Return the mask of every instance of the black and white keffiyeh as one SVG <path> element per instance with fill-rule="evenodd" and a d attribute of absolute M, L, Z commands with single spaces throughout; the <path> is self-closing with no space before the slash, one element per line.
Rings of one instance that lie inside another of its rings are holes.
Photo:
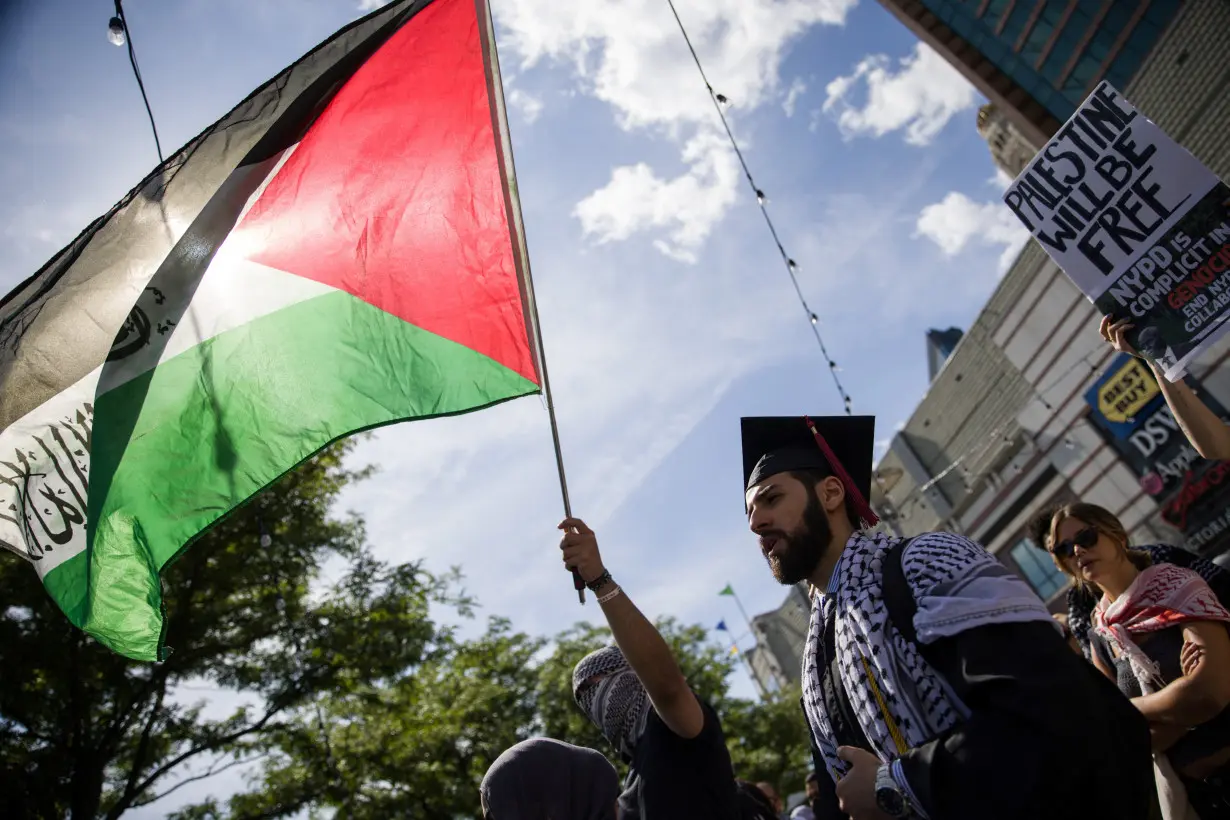
<path fill-rule="evenodd" d="M 574 669 L 572 686 L 574 698 L 581 709 L 626 760 L 631 760 L 636 744 L 644 730 L 651 705 L 648 694 L 618 647 L 608 646 L 583 658 Z M 593 679 L 600 676 L 600 680 L 594 684 Z"/>
<path fill-rule="evenodd" d="M 901 540 L 884 534 L 857 532 L 848 541 L 827 590 L 813 599 L 806 649 L 803 660 L 804 705 L 814 738 L 835 781 L 850 766 L 837 758 L 834 734 L 821 693 L 820 673 L 833 659 L 819 657 L 826 623 L 832 618 L 841 682 L 866 738 L 882 761 L 892 761 L 901 755 L 880 709 L 867 674 L 868 667 L 889 712 L 900 731 L 907 749 L 922 745 L 969 716 L 969 712 L 945 680 L 923 658 L 917 646 L 906 641 L 890 622 L 883 599 L 881 562 L 886 552 Z M 983 548 L 965 537 L 947 533 L 929 533 L 912 539 L 901 556 L 904 575 L 917 604 L 915 627 L 919 643 L 927 644 L 985 624 L 1039 621 L 1055 624 L 1045 606 L 1029 587 Z"/>

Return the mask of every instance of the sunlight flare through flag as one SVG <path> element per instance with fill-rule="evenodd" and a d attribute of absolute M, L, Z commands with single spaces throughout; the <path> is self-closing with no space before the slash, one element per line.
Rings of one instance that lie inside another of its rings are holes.
<path fill-rule="evenodd" d="M 165 657 L 160 571 L 218 519 L 330 442 L 353 432 L 399 421 L 461 414 L 541 391 L 541 363 L 490 15 L 485 0 L 405 0 L 390 4 L 344 28 L 263 86 L 171 157 L 0 304 L 0 544 L 30 560 L 47 590 L 72 622 L 118 653 L 145 661 Z"/>

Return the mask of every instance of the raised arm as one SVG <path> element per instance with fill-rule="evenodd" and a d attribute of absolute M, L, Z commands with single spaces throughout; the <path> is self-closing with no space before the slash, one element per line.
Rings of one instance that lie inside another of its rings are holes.
<path fill-rule="evenodd" d="M 1150 363 L 1166 401 L 1176 421 L 1194 448 L 1206 459 L 1215 460 L 1230 459 L 1230 427 L 1200 400 L 1184 381 L 1168 382 L 1155 363 Z"/>
<path fill-rule="evenodd" d="M 698 736 L 704 727 L 704 714 L 669 647 L 658 631 L 622 590 L 616 593 L 617 585 L 611 580 L 595 590 L 616 643 L 647 692 L 657 714 L 672 732 L 686 740 Z M 601 578 L 606 572 L 593 531 L 580 519 L 570 518 L 559 524 L 564 533 L 561 543 L 564 563 L 569 570 L 575 568 L 587 584 Z"/>
<path fill-rule="evenodd" d="M 1182 381 L 1172 383 L 1166 379 L 1160 367 L 1154 361 L 1148 361 L 1173 416 L 1189 441 L 1202 457 L 1213 460 L 1230 459 L 1230 427 L 1201 401 L 1187 384 Z M 1113 321 L 1111 316 L 1104 316 L 1100 325 L 1100 333 L 1115 350 L 1135 356 L 1139 355 L 1126 338 L 1126 333 L 1135 326 L 1129 320 Z"/>

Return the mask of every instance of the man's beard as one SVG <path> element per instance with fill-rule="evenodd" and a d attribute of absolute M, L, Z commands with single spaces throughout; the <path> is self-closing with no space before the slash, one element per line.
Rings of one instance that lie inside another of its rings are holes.
<path fill-rule="evenodd" d="M 769 555 L 767 560 L 774 578 L 782 585 L 793 585 L 810 577 L 827 551 L 832 534 L 827 517 L 816 495 L 812 491 L 799 526 L 791 533 L 767 533 L 777 536 L 786 546 L 776 546 L 776 554 Z"/>

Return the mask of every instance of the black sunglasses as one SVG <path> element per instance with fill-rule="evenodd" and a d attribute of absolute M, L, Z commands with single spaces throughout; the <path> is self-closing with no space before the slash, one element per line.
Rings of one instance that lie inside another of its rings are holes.
<path fill-rule="evenodd" d="M 1079 546 L 1084 549 L 1090 549 L 1096 545 L 1099 535 L 1098 530 L 1092 526 L 1077 532 L 1073 538 L 1064 540 L 1055 545 L 1052 551 L 1054 555 L 1062 559 L 1072 557 L 1075 553 L 1075 547 Z"/>

